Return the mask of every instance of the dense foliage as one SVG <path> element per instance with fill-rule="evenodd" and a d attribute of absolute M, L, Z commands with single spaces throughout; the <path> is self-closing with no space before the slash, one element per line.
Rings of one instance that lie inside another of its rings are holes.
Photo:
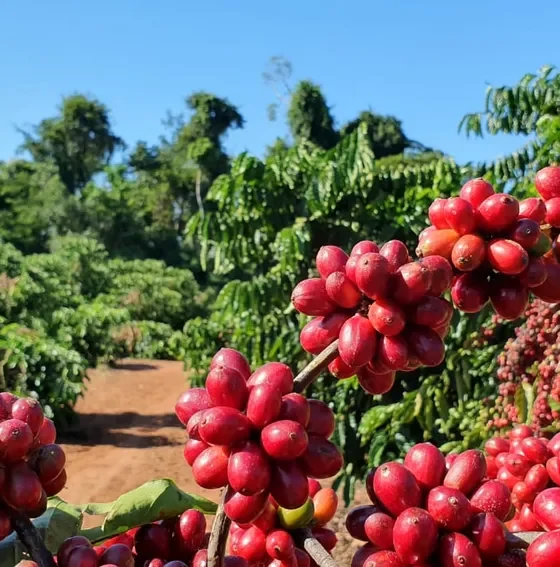
<path fill-rule="evenodd" d="M 180 331 L 185 321 L 198 313 L 198 286 L 191 271 L 168 267 L 161 261 L 131 261 L 109 258 L 106 249 L 95 240 L 80 236 L 70 236 L 52 241 L 53 252 L 48 254 L 23 255 L 10 244 L 0 243 L 0 256 L 2 323 L 0 351 L 2 362 L 2 388 L 39 397 L 49 415 L 64 417 L 82 391 L 86 369 L 102 361 L 109 361 L 128 356 L 143 356 L 153 358 L 181 358 L 184 348 L 184 337 Z"/>

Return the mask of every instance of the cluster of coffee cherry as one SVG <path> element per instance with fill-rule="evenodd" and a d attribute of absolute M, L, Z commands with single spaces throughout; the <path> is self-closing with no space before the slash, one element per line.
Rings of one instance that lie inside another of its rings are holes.
<path fill-rule="evenodd" d="M 481 178 L 468 181 L 461 189 L 459 197 L 435 200 L 429 208 L 430 226 L 420 234 L 417 254 L 421 257 L 442 256 L 450 261 L 456 274 L 451 291 L 453 301 L 459 310 L 470 313 L 477 313 L 490 301 L 496 313 L 505 319 L 512 320 L 523 314 L 529 299 L 529 292 L 542 299 L 551 302 L 560 301 L 560 266 L 552 253 L 551 227 L 560 226 L 560 168 L 550 167 L 542 170 L 536 175 L 536 188 L 546 201 L 539 198 L 529 198 L 520 202 L 511 195 L 496 192 L 490 183 Z"/>
<path fill-rule="evenodd" d="M 55 443 L 56 437 L 56 429 L 52 421 L 44 415 L 41 405 L 33 398 L 20 398 L 8 392 L 1 392 L 0 397 L 0 501 L 9 507 L 22 511 L 30 518 L 39 517 L 46 509 L 48 497 L 58 494 L 66 484 L 65 455 L 61 447 Z M 13 531 L 9 514 L 0 508 L 0 540 L 8 536 Z"/>
<path fill-rule="evenodd" d="M 390 390 L 394 383 L 396 371 L 411 371 L 421 366 L 437 366 L 442 362 L 445 352 L 443 340 L 448 331 L 452 314 L 452 305 L 440 296 L 451 286 L 452 268 L 446 259 L 435 256 L 418 261 L 412 261 L 407 248 L 401 241 L 393 240 L 379 248 L 373 241 L 362 241 L 355 245 L 349 257 L 340 247 L 324 245 L 317 254 L 316 265 L 320 277 L 307 279 L 297 284 L 292 294 L 292 303 L 299 312 L 315 317 L 303 329 L 300 336 L 301 345 L 307 352 L 318 354 L 338 339 L 338 356 L 329 366 L 330 372 L 340 380 L 356 375 L 362 387 L 369 393 L 382 394 Z"/>

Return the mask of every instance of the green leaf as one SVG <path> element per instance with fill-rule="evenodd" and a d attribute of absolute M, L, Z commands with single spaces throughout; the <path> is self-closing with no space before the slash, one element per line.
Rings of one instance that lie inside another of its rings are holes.
<path fill-rule="evenodd" d="M 114 502 L 106 516 L 102 526 L 102 531 L 106 537 L 126 531 L 136 526 L 176 516 L 188 509 L 196 509 L 207 514 L 214 514 L 217 508 L 216 504 L 202 497 L 186 493 L 179 489 L 171 479 L 158 479 L 147 483 L 121 496 Z"/>
<path fill-rule="evenodd" d="M 49 551 L 54 555 L 64 540 L 77 534 L 82 521 L 82 508 L 69 504 L 57 497 L 49 498 L 47 510 L 39 517 L 32 521 Z M 12 567 L 24 558 L 24 549 L 16 534 L 12 534 L 0 542 L 0 567 Z"/>
<path fill-rule="evenodd" d="M 38 529 L 47 547 L 51 553 L 55 553 L 63 541 L 69 537 L 77 534 L 80 528 L 83 516 L 82 508 L 68 503 L 57 497 L 53 497 L 49 499 L 47 511 L 33 522 Z"/>
<path fill-rule="evenodd" d="M 523 387 L 517 387 L 514 398 L 514 404 L 518 412 L 519 422 L 524 424 L 528 418 L 529 413 L 527 399 L 525 391 Z"/>

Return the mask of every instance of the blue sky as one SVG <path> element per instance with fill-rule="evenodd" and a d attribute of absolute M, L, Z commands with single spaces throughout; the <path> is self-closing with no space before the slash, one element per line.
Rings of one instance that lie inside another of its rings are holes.
<path fill-rule="evenodd" d="M 457 133 L 457 124 L 464 113 L 482 109 L 486 84 L 513 84 L 526 72 L 535 72 L 543 64 L 560 64 L 559 20 L 560 1 L 540 0 L 535 11 L 524 1 L 476 0 L 464 1 L 424 0 L 284 0 L 280 2 L 253 1 L 105 0 L 86 2 L 75 0 L 18 0 L 0 3 L 0 51 L 2 58 L 0 92 L 0 159 L 12 158 L 20 138 L 13 127 L 32 124 L 53 114 L 62 96 L 78 91 L 95 96 L 110 107 L 115 131 L 131 145 L 138 139 L 155 142 L 163 131 L 161 121 L 167 110 L 182 111 L 184 97 L 195 90 L 206 90 L 226 97 L 239 107 L 246 120 L 245 129 L 231 133 L 225 145 L 232 154 L 247 150 L 260 155 L 268 143 L 287 131 L 283 122 L 269 123 L 265 107 L 275 99 L 272 90 L 263 83 L 262 74 L 271 55 L 281 55 L 293 62 L 293 81 L 308 78 L 321 85 L 339 125 L 366 108 L 401 118 L 407 136 L 452 154 L 458 161 L 491 159 L 517 148 L 524 140 L 504 137 L 475 141 Z"/>

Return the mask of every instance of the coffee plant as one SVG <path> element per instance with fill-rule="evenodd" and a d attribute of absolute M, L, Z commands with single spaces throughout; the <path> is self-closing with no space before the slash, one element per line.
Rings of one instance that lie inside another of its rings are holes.
<path fill-rule="evenodd" d="M 203 387 L 191 387 L 178 400 L 174 409 L 188 436 L 183 455 L 199 487 L 223 490 L 219 505 L 184 493 L 168 481 L 154 481 L 110 503 L 73 508 L 56 498 L 50 504 L 72 518 L 53 539 L 49 531 L 49 502 L 66 484 L 64 453 L 56 443 L 56 428 L 35 399 L 0 394 L 0 523 L 4 552 L 10 562 L 19 557 L 13 541 L 20 541 L 31 558 L 19 564 L 41 567 L 64 567 L 223 567 L 279 567 L 336 566 L 332 554 L 338 535 L 327 525 L 336 513 L 338 499 L 334 488 L 324 487 L 317 481 L 343 477 L 344 455 L 336 445 L 337 416 L 325 402 L 301 394 L 327 368 L 343 390 L 354 374 L 364 396 L 391 395 L 397 372 L 407 374 L 421 366 L 440 366 L 445 356 L 444 337 L 452 336 L 453 310 L 481 312 L 490 301 L 494 318 L 470 337 L 474 348 L 494 335 L 492 326 L 525 313 L 531 292 L 538 298 L 526 316 L 537 316 L 539 353 L 536 348 L 522 352 L 526 357 L 547 355 L 538 369 L 548 380 L 553 357 L 545 341 L 556 340 L 555 304 L 560 302 L 559 264 L 554 246 L 534 246 L 543 236 L 555 242 L 560 220 L 555 218 L 554 199 L 560 199 L 560 167 L 548 167 L 538 172 L 535 185 L 542 198 L 523 205 L 510 195 L 496 193 L 490 183 L 477 179 L 465 183 L 459 197 L 436 201 L 428 208 L 433 227 L 419 238 L 419 261 L 412 260 L 406 244 L 395 239 L 380 247 L 372 241 L 360 241 L 348 255 L 338 246 L 321 247 L 315 260 L 319 276 L 296 284 L 291 296 L 295 309 L 313 318 L 300 333 L 301 346 L 316 357 L 295 376 L 287 364 L 271 361 L 254 368 L 240 351 L 222 347 L 211 359 Z M 382 462 L 367 474 L 365 482 L 371 504 L 351 510 L 345 521 L 350 536 L 365 543 L 352 558 L 352 567 L 405 567 L 415 565 L 438 567 L 553 567 L 560 549 L 560 433 L 549 437 L 523 424 L 475 449 L 451 452 L 427 442 L 407 446 L 404 462 Z M 376 406 L 362 417 L 364 422 L 392 420 L 386 406 Z M 83 513 L 106 515 L 102 525 L 84 530 L 80 526 Z M 520 211 L 541 211 L 535 228 L 525 223 Z M 522 371 L 522 384 L 529 383 L 526 366 L 506 369 L 508 375 Z M 542 268 L 535 279 L 526 275 L 534 258 Z M 539 402 L 531 405 L 540 420 L 549 416 Z M 537 394 L 556 396 L 550 379 Z M 43 539 L 30 519 L 48 523 Z M 210 534 L 203 512 L 216 513 Z M 473 249 L 461 243 L 464 235 L 477 239 Z M 431 378 L 419 387 L 436 388 L 439 380 Z M 509 365 L 517 363 L 513 349 L 508 349 Z M 510 421 L 518 421 L 520 416 L 508 409 Z M 453 303 L 441 297 L 449 293 Z"/>
<path fill-rule="evenodd" d="M 87 369 L 103 362 L 112 362 L 124 357 L 181 359 L 184 355 L 186 342 L 181 330 L 186 321 L 201 312 L 204 301 L 192 274 L 187 270 L 169 267 L 159 261 L 110 259 L 105 249 L 92 238 L 72 236 L 53 240 L 53 253 L 24 256 L 9 244 L 0 243 L 0 316 L 3 324 L 0 332 L 1 384 L 3 388 L 39 399 L 48 415 L 60 422 L 72 419 L 72 407 L 82 392 Z"/>

